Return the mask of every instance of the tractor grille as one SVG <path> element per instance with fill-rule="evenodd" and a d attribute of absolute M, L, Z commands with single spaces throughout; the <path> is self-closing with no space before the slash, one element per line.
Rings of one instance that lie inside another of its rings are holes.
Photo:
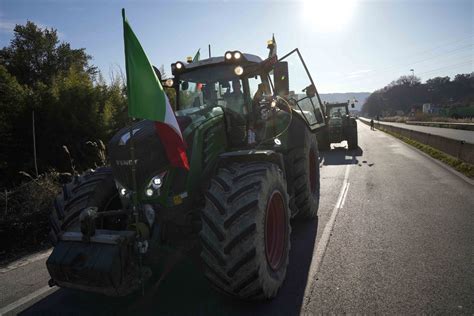
<path fill-rule="evenodd" d="M 133 124 L 133 139 L 135 151 L 136 173 L 137 184 L 139 190 L 144 188 L 149 180 L 163 170 L 169 163 L 163 146 L 155 130 L 154 122 L 145 120 Z M 132 164 L 130 153 L 130 139 L 129 126 L 120 130 L 110 141 L 108 145 L 108 153 L 115 179 L 127 189 L 131 189 L 133 185 L 131 168 Z"/>

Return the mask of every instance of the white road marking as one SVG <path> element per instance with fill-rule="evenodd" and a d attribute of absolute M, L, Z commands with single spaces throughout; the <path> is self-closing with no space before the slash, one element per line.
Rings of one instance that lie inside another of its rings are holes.
<path fill-rule="evenodd" d="M 347 193 L 349 189 L 350 183 L 347 183 L 347 187 L 346 185 L 345 190 L 344 192 L 342 201 L 340 205 L 340 208 L 344 208 L 342 207 L 344 206 L 347 195 Z"/>
<path fill-rule="evenodd" d="M 0 316 L 15 315 L 26 309 L 42 299 L 47 296 L 59 289 L 58 287 L 52 287 L 46 286 L 10 304 L 5 307 L 0 309 Z"/>
<path fill-rule="evenodd" d="M 52 250 L 53 249 L 48 249 L 48 250 L 28 256 L 18 260 L 14 262 L 3 268 L 0 268 L 0 274 L 6 273 L 10 271 L 29 264 L 36 261 L 46 258 L 51 254 Z"/>
<path fill-rule="evenodd" d="M 336 203 L 332 211 L 330 218 L 325 226 L 322 234 L 318 244 L 316 245 L 308 275 L 306 287 L 305 289 L 303 309 L 308 305 L 314 288 L 313 283 L 318 272 L 325 254 L 338 212 L 342 207 L 345 201 L 347 194 L 349 186 L 348 178 L 350 169 L 350 165 L 347 165 L 346 168 L 343 183 Z"/>

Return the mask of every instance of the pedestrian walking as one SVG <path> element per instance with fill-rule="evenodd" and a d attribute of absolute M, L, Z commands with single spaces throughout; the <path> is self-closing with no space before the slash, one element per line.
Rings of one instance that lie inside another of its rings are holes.
<path fill-rule="evenodd" d="M 375 130 L 374 127 L 374 121 L 372 118 L 370 122 L 371 130 Z"/>

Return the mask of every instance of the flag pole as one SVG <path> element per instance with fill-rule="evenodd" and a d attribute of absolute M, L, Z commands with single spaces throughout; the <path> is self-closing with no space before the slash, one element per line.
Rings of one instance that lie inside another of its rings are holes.
<path fill-rule="evenodd" d="M 132 199 L 132 213 L 134 217 L 135 221 L 135 228 L 137 237 L 141 237 L 139 229 L 139 216 L 137 207 L 138 205 L 138 189 L 136 175 L 136 167 L 137 161 L 135 158 L 135 150 L 133 130 L 133 118 L 130 118 L 129 129 L 129 133 L 130 137 L 129 139 L 130 147 L 129 145 L 130 151 L 131 166 L 132 182 L 132 193 L 131 191 Z M 144 284 L 143 280 L 142 257 L 142 252 L 139 246 L 138 252 L 140 279 L 142 294 L 144 297 Z"/>
<path fill-rule="evenodd" d="M 133 205 L 132 205 L 134 213 L 136 213 L 136 207 L 138 204 L 138 198 L 136 174 L 136 166 L 135 151 L 133 129 L 133 118 L 130 119 L 129 127 L 129 131 L 130 139 L 129 138 L 130 147 L 129 145 L 131 164 L 132 186 L 132 201 Z"/>

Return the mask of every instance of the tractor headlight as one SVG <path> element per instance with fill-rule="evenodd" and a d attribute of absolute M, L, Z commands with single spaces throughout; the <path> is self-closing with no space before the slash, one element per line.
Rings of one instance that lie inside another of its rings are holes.
<path fill-rule="evenodd" d="M 171 64 L 171 70 L 173 75 L 175 75 L 185 70 L 185 66 L 182 62 L 178 61 L 176 62 Z"/>
<path fill-rule="evenodd" d="M 224 56 L 226 62 L 234 62 L 242 60 L 242 59 L 245 60 L 245 56 L 239 51 L 227 51 Z"/>
<path fill-rule="evenodd" d="M 157 189 L 161 187 L 162 183 L 162 179 L 158 176 L 152 179 L 152 184 L 153 188 Z"/>
<path fill-rule="evenodd" d="M 234 72 L 237 76 L 241 76 L 243 73 L 244 72 L 243 67 L 239 66 L 238 66 L 234 68 Z"/>
<path fill-rule="evenodd" d="M 145 189 L 145 194 L 147 197 L 151 197 L 155 195 L 160 195 L 160 189 L 162 186 L 164 181 L 164 177 L 165 177 L 167 172 L 165 171 L 153 177 L 152 177 L 150 181 Z"/>
<path fill-rule="evenodd" d="M 122 185 L 117 181 L 115 181 L 117 189 L 119 193 L 121 198 L 128 198 L 130 195 L 130 191 L 128 190 Z"/>

